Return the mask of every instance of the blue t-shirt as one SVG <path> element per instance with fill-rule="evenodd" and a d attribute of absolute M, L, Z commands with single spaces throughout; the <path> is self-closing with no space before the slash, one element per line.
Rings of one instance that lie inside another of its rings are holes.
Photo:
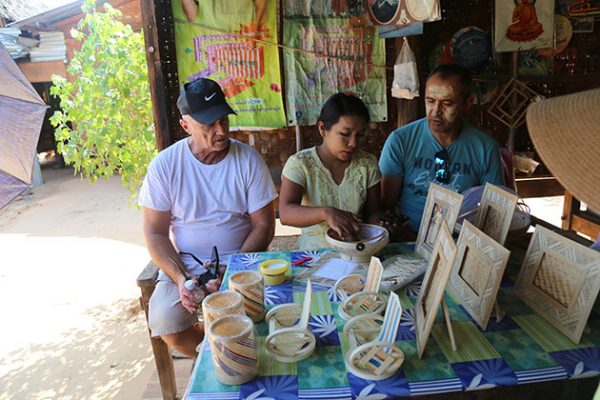
<path fill-rule="evenodd" d="M 435 154 L 444 148 L 430 132 L 427 119 L 423 118 L 393 131 L 386 141 L 379 162 L 380 168 L 383 176 L 403 178 L 401 191 L 395 211 L 409 217 L 409 227 L 414 231 L 418 231 L 430 183 L 434 182 L 459 193 L 474 186 L 483 185 L 487 182 L 498 185 L 503 185 L 503 178 L 499 151 L 496 140 L 464 121 L 461 133 L 446 149 L 449 159 L 450 182 L 446 184 L 435 181 Z"/>

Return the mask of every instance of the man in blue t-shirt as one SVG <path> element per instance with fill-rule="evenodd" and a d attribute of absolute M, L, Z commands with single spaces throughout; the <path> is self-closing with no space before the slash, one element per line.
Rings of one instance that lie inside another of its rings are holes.
<path fill-rule="evenodd" d="M 489 183 L 503 185 L 503 178 L 499 151 L 496 141 L 485 133 L 475 128 L 464 119 L 464 115 L 473 103 L 471 88 L 472 83 L 470 72 L 460 65 L 439 65 L 430 75 L 426 83 L 425 96 L 426 118 L 415 121 L 392 132 L 387 139 L 382 152 L 379 163 L 382 174 L 382 201 L 384 209 L 392 211 L 392 215 L 403 215 L 408 217 L 408 227 L 412 233 L 401 228 L 396 237 L 400 240 L 414 240 L 414 232 L 418 231 L 430 183 L 436 183 L 458 192 L 462 192 L 471 187 Z M 389 229 L 392 225 L 386 220 Z"/>

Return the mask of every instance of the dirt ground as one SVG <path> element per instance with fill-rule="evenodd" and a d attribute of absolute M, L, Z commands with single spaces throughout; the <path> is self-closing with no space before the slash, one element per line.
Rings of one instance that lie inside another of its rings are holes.
<path fill-rule="evenodd" d="M 144 319 L 137 300 L 136 278 L 148 259 L 141 235 L 140 211 L 129 205 L 129 195 L 116 178 L 91 184 L 74 176 L 70 168 L 57 169 L 47 168 L 42 171 L 46 182 L 0 211 L 0 313 L 4 327 L 0 344 L 0 399 L 139 399 L 154 368 Z"/>

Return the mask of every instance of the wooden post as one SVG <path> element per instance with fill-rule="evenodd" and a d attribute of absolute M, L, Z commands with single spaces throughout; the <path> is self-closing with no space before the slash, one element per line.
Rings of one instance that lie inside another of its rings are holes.
<path fill-rule="evenodd" d="M 515 146 L 516 128 L 514 125 L 514 118 L 511 122 L 511 127 L 509 128 L 508 139 L 508 149 L 513 156 L 515 152 Z M 519 53 L 516 51 L 512 53 L 511 77 L 515 79 L 518 78 L 518 73 Z M 515 110 L 517 99 L 517 95 L 515 92 L 510 100 L 511 104 L 511 112 Z"/>
<path fill-rule="evenodd" d="M 580 204 L 575 200 L 573 198 L 569 191 L 564 191 L 564 198 L 563 213 L 561 217 L 562 221 L 562 229 L 566 231 L 571 230 L 572 226 L 572 220 L 573 212 L 575 207 L 579 208 Z"/>
<path fill-rule="evenodd" d="M 171 111 L 168 102 L 169 97 L 167 85 L 162 64 L 163 56 L 162 52 L 161 39 L 159 36 L 157 17 L 157 11 L 158 7 L 163 7 L 170 6 L 170 1 L 164 1 L 159 4 L 155 4 L 155 0 L 141 0 L 141 5 L 142 19 L 149 79 L 153 111 L 157 150 L 161 151 L 175 141 L 175 133 L 171 131 Z M 160 21 L 162 25 L 166 21 Z"/>

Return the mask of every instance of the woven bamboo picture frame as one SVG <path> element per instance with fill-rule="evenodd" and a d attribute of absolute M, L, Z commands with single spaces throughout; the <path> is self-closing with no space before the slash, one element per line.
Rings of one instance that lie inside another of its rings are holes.
<path fill-rule="evenodd" d="M 579 343 L 594 303 L 600 289 L 600 252 L 593 250 L 538 225 L 535 230 L 525 256 L 515 287 L 516 294 L 531 308 L 574 342 Z"/>
<path fill-rule="evenodd" d="M 439 307 L 443 299 L 446 286 L 449 279 L 457 248 L 453 241 L 448 227 L 444 224 L 442 224 L 422 285 L 420 291 L 415 307 L 416 311 L 415 319 L 416 331 L 416 339 L 419 358 L 423 357 L 422 356 Z"/>
<path fill-rule="evenodd" d="M 487 235 L 503 246 L 508 234 L 517 203 L 518 197 L 492 184 L 486 183 L 476 218 L 476 226 Z"/>
<path fill-rule="evenodd" d="M 494 240 L 478 229 L 472 224 L 464 220 L 457 243 L 457 253 L 452 268 L 450 286 L 465 309 L 482 329 L 486 329 L 494 304 L 510 252 Z"/>
<path fill-rule="evenodd" d="M 458 216 L 463 197 L 462 195 L 436 184 L 431 183 L 429 188 L 425 206 L 419 230 L 415 247 L 415 252 L 421 256 L 425 260 L 430 261 L 436 240 L 444 221 L 450 232 L 452 232 Z"/>

